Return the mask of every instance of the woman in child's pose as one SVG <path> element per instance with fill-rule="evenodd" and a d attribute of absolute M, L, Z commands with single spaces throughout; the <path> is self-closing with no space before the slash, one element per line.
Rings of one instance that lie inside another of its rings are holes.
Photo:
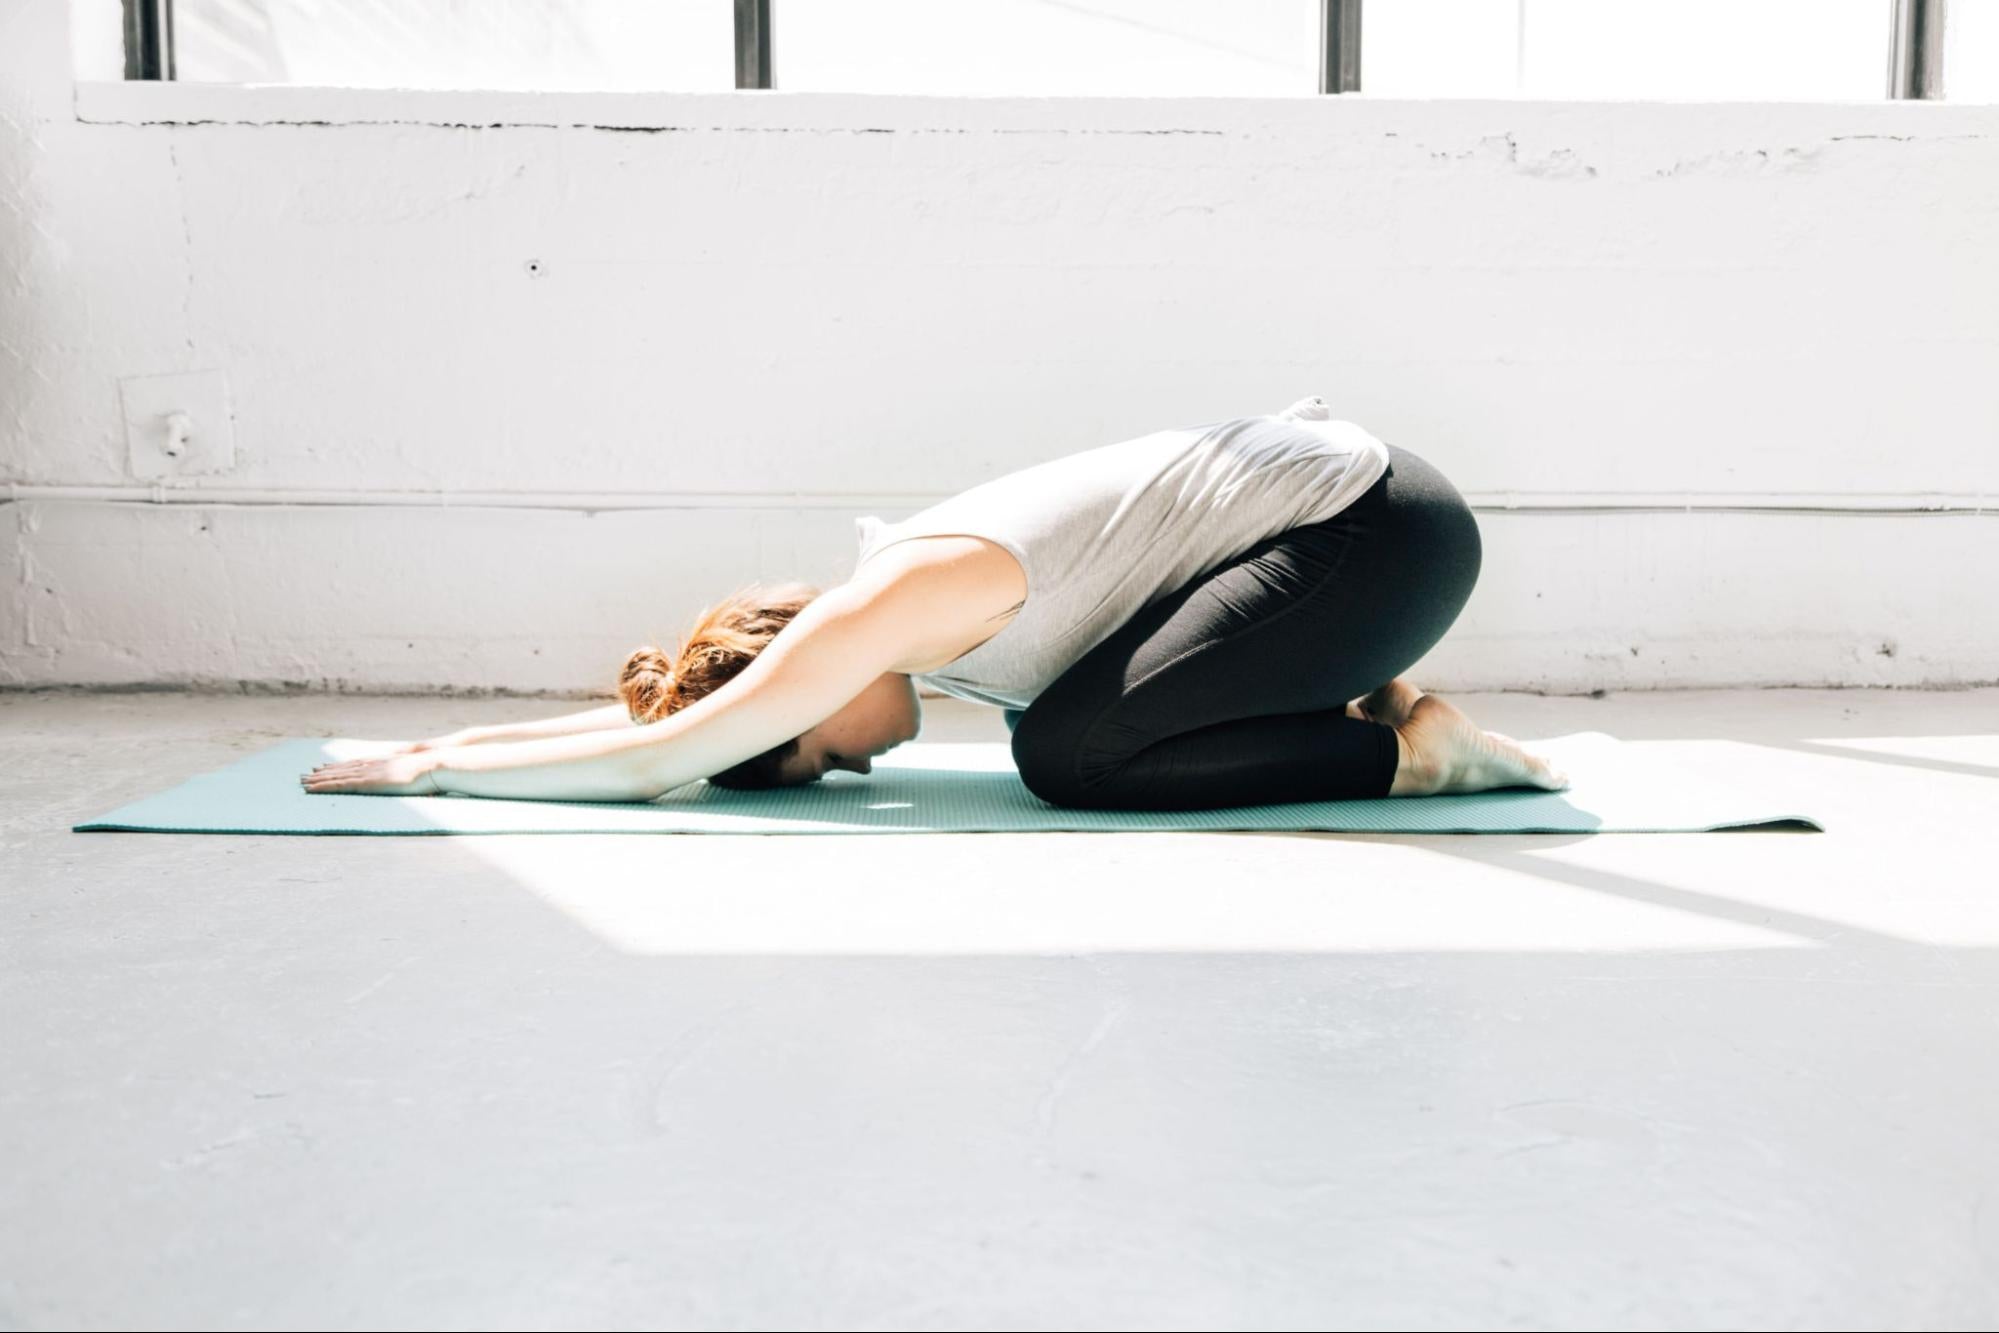
<path fill-rule="evenodd" d="M 302 779 L 308 790 L 646 801 L 700 778 L 731 789 L 805 784 L 839 768 L 868 773 L 871 759 L 919 734 L 917 684 L 1004 709 L 1022 783 L 1047 802 L 1081 808 L 1179 810 L 1265 803 L 1567 786 L 1550 764 L 1400 677 L 1446 633 L 1471 594 L 1482 562 L 1477 522 L 1457 491 L 1429 462 L 1331 415 L 1316 396 L 1281 412 L 1164 431 L 1054 459 L 983 483 L 891 525 L 863 517 L 854 575 L 825 593 L 805 585 L 742 592 L 708 609 L 674 654 L 643 647 L 624 663 L 617 704 L 541 722 L 482 728 L 409 745 L 393 755 L 328 764 Z"/>

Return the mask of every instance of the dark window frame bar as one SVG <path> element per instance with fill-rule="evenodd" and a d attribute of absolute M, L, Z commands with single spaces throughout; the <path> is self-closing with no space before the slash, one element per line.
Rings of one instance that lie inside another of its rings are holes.
<path fill-rule="evenodd" d="M 766 90 L 773 89 L 771 0 L 735 0 L 734 15 L 736 88 Z"/>
<path fill-rule="evenodd" d="M 1322 96 L 1361 91 L 1361 70 L 1362 0 L 1322 0 L 1321 11 L 1319 82 L 1318 91 Z"/>
<path fill-rule="evenodd" d="M 173 0 L 123 0 L 125 79 L 130 80 L 175 80 Z"/>
<path fill-rule="evenodd" d="M 1887 98 L 1896 100 L 1909 99 L 1939 100 L 1944 97 L 1944 41 L 1947 0 L 1893 0 Z"/>

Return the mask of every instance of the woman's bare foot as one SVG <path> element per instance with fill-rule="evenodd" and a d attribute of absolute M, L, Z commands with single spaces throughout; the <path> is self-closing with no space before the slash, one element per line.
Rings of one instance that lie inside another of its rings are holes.
<path fill-rule="evenodd" d="M 1406 723 L 1416 701 L 1423 696 L 1423 691 L 1406 678 L 1398 677 L 1368 694 L 1350 702 L 1347 709 L 1348 716 L 1399 728 Z"/>
<path fill-rule="evenodd" d="M 1519 786 L 1561 791 L 1570 785 L 1567 777 L 1544 758 L 1530 754 L 1509 738 L 1480 730 L 1465 714 L 1438 696 L 1423 694 L 1415 701 L 1404 724 L 1396 728 L 1401 755 L 1389 796 L 1464 793 Z"/>

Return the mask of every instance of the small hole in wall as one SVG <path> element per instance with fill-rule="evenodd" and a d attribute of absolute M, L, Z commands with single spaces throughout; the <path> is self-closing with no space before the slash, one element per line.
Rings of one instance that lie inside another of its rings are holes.
<path fill-rule="evenodd" d="M 542 272 L 542 264 L 540 260 L 536 259 L 531 259 L 526 262 L 525 267 L 526 271 L 530 277 L 539 277 Z"/>

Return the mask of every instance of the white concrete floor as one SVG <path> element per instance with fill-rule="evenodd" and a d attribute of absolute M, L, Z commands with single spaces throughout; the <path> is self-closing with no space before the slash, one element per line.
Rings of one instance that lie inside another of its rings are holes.
<path fill-rule="evenodd" d="M 1509 837 L 1298 834 L 311 838 L 68 832 L 71 824 L 289 735 L 415 736 L 473 721 L 573 710 L 576 701 L 0 694 L 0 1326 L 248 1328 L 1975 1328 L 1999 1324 L 1999 692 L 1708 692 L 1578 698 L 1455 696 L 1481 724 L 1525 739 L 1587 728 L 1665 742 L 1683 766 L 1766 780 L 1823 817 L 1830 831 Z M 998 712 L 927 699 L 925 740 L 1006 736 Z"/>

